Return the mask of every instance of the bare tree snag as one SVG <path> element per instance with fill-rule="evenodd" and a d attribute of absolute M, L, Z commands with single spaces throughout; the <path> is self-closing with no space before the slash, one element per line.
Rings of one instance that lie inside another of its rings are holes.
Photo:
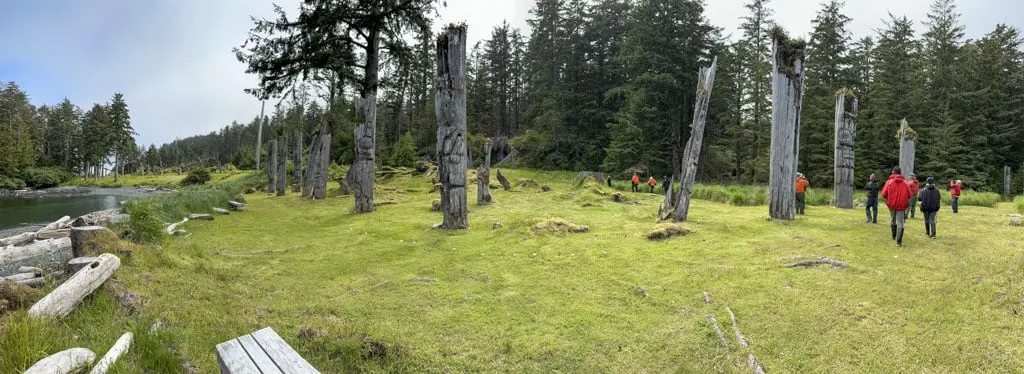
<path fill-rule="evenodd" d="M 771 31 L 773 41 L 772 98 L 773 106 L 772 115 L 769 184 L 769 213 L 772 219 L 793 220 L 795 212 L 795 183 L 798 155 L 800 115 L 803 95 L 805 41 L 790 39 L 780 27 Z"/>
<path fill-rule="evenodd" d="M 95 359 L 95 355 L 91 350 L 84 348 L 72 348 L 47 357 L 37 362 L 22 374 L 66 374 L 78 372 L 87 368 Z"/>
<path fill-rule="evenodd" d="M 320 139 L 320 135 L 316 135 L 312 139 L 307 157 L 307 161 L 304 169 L 304 173 L 305 178 L 302 182 L 302 187 L 301 196 L 305 198 L 310 197 L 312 193 L 314 181 L 313 180 L 316 173 L 315 170 L 317 169 L 316 165 L 319 160 Z"/>
<path fill-rule="evenodd" d="M 700 68 L 699 75 L 693 121 L 691 125 L 691 134 L 684 151 L 682 167 L 680 191 L 675 207 L 674 221 L 678 222 L 687 220 L 693 186 L 699 160 L 704 132 L 705 122 L 714 81 L 717 59 L 716 57 L 709 68 Z"/>
<path fill-rule="evenodd" d="M 99 256 L 96 262 L 85 267 L 73 275 L 64 283 L 59 286 L 31 307 L 28 312 L 30 316 L 38 318 L 62 318 L 68 315 L 78 303 L 110 278 L 120 265 L 120 259 L 113 254 L 105 253 Z"/>
<path fill-rule="evenodd" d="M 90 372 L 90 374 L 105 374 L 121 355 L 127 351 L 131 344 L 132 338 L 133 336 L 131 332 L 125 332 L 115 343 L 93 368 Z"/>
<path fill-rule="evenodd" d="M 489 172 L 491 160 L 491 149 L 492 143 L 490 139 L 487 139 L 485 143 L 485 160 L 483 165 L 477 170 L 477 201 L 478 205 L 489 205 L 492 201 L 492 197 L 490 193 L 490 181 Z"/>
<path fill-rule="evenodd" d="M 747 350 L 748 366 L 752 369 L 754 374 L 764 374 L 765 371 L 753 354 L 745 338 L 739 329 L 736 318 L 731 309 L 727 305 L 726 309 L 730 316 L 735 335 L 737 340 L 743 349 Z"/>
<path fill-rule="evenodd" d="M 466 86 L 465 82 L 466 37 L 466 25 L 458 25 L 450 24 L 438 37 L 436 47 L 437 66 L 438 70 L 435 82 L 435 109 L 437 120 L 437 149 L 439 160 L 439 177 L 441 185 L 441 200 L 443 219 L 441 229 L 464 229 L 468 227 L 467 216 L 468 209 L 466 192 L 467 180 Z"/>
<path fill-rule="evenodd" d="M 844 209 L 853 209 L 854 175 L 855 158 L 854 153 L 854 146 L 856 130 L 856 119 L 858 108 L 858 100 L 847 90 L 841 90 L 837 95 L 835 110 L 834 157 L 834 193 L 833 202 L 836 207 Z"/>
<path fill-rule="evenodd" d="M 905 118 L 901 120 L 900 129 L 898 135 L 900 142 L 900 153 L 899 164 L 902 174 L 905 178 L 909 178 L 909 175 L 914 173 L 916 147 L 917 133 L 912 129 L 909 126 Z"/>
<path fill-rule="evenodd" d="M 284 196 L 287 191 L 287 160 L 289 155 L 287 149 L 287 137 L 283 135 L 279 137 L 277 144 L 277 166 L 276 187 L 275 189 L 277 196 Z"/>
<path fill-rule="evenodd" d="M 273 193 L 276 191 L 277 163 L 277 155 L 276 140 L 270 139 L 268 142 L 268 154 L 269 159 L 268 168 L 268 184 L 267 193 Z"/>
<path fill-rule="evenodd" d="M 0 248 L 0 276 L 5 276 L 17 273 L 18 269 L 24 266 L 42 268 L 48 270 L 60 270 L 73 256 L 71 238 L 61 238 L 36 241 L 24 246 Z"/>
<path fill-rule="evenodd" d="M 326 133 L 326 128 L 324 128 L 325 133 L 320 138 L 320 142 L 319 149 L 317 153 L 317 157 L 315 174 L 311 198 L 317 200 L 326 198 L 327 185 L 329 176 L 330 152 L 331 134 Z"/>
<path fill-rule="evenodd" d="M 70 236 L 72 247 L 72 252 L 75 257 L 92 256 L 96 255 L 109 248 L 103 248 L 117 241 L 118 237 L 114 232 L 107 228 L 99 226 L 85 226 L 73 228 Z"/>
<path fill-rule="evenodd" d="M 787 268 L 800 267 L 812 267 L 820 265 L 827 264 L 837 268 L 844 269 L 848 268 L 849 264 L 845 262 L 837 260 L 832 259 L 827 257 L 822 257 L 814 260 L 810 260 L 800 261 L 792 264 L 786 265 Z"/>
<path fill-rule="evenodd" d="M 502 186 L 505 191 L 509 191 L 512 187 L 510 183 L 507 179 L 507 178 L 503 176 L 500 170 L 497 170 L 497 174 L 496 176 L 499 182 Z"/>
<path fill-rule="evenodd" d="M 297 193 L 301 191 L 303 174 L 302 161 L 303 138 L 303 134 L 301 130 L 296 130 L 294 134 L 295 140 L 295 147 L 293 151 L 293 183 L 292 192 Z"/>

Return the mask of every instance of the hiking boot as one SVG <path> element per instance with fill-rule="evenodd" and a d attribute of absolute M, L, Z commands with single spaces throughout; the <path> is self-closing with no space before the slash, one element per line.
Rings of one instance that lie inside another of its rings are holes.
<path fill-rule="evenodd" d="M 902 242 L 903 234 L 904 234 L 903 230 L 899 230 L 896 238 L 897 244 L 898 247 L 902 247 Z"/>
<path fill-rule="evenodd" d="M 892 240 L 896 240 L 897 234 L 897 226 L 895 225 L 891 225 L 891 232 Z"/>

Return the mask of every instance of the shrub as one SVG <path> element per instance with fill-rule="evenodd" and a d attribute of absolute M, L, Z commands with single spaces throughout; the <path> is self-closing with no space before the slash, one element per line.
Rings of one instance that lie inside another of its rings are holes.
<path fill-rule="evenodd" d="M 201 185 L 211 180 L 210 172 L 204 168 L 198 168 L 191 171 L 180 183 L 183 186 L 197 185 Z"/>
<path fill-rule="evenodd" d="M 417 155 L 415 143 L 410 132 L 407 132 L 401 136 L 394 148 L 389 161 L 390 166 L 397 167 L 406 167 L 410 168 L 414 167 L 417 160 Z"/>
<path fill-rule="evenodd" d="M 5 176 L 0 176 L 0 190 L 14 190 L 23 189 L 26 187 L 26 183 L 22 180 L 18 178 L 7 177 Z"/>
<path fill-rule="evenodd" d="M 45 168 L 29 168 L 24 170 L 21 176 L 27 186 L 34 188 L 44 188 L 55 187 L 72 179 L 72 175 L 68 172 L 60 168 L 50 167 Z"/>
<path fill-rule="evenodd" d="M 162 238 L 164 234 L 164 223 L 159 217 L 160 213 L 158 209 L 157 205 L 153 199 L 137 199 L 126 202 L 122 208 L 122 212 L 129 214 L 130 218 L 127 223 L 128 229 L 128 238 L 133 241 L 138 242 L 155 242 Z"/>

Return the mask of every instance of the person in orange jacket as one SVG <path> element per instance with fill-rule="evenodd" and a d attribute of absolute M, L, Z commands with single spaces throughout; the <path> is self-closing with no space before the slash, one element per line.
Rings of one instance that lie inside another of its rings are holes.
<path fill-rule="evenodd" d="M 908 203 L 907 211 L 908 213 L 904 216 L 909 216 L 912 220 L 915 216 L 915 213 L 917 205 L 918 195 L 920 192 L 920 188 L 918 180 L 914 173 L 910 173 L 907 182 L 910 189 L 911 193 Z"/>
<path fill-rule="evenodd" d="M 648 183 L 650 189 L 650 193 L 653 193 L 653 191 L 657 183 L 656 179 L 652 176 L 650 176 L 647 182 L 647 185 Z"/>
<path fill-rule="evenodd" d="M 892 233 L 892 239 L 896 241 L 898 247 L 902 247 L 902 241 L 904 229 L 904 221 L 910 195 L 910 188 L 904 179 L 898 166 L 894 168 L 888 180 L 886 181 L 881 193 L 882 198 L 886 199 L 886 203 L 890 213 L 890 222 Z"/>
<path fill-rule="evenodd" d="M 638 192 L 639 178 L 638 174 L 634 172 L 632 178 L 631 183 L 632 181 L 632 192 L 634 192 L 634 193 Z"/>
<path fill-rule="evenodd" d="M 797 173 L 796 186 L 796 213 L 801 215 L 805 214 L 806 198 L 806 191 L 810 184 L 802 173 Z"/>

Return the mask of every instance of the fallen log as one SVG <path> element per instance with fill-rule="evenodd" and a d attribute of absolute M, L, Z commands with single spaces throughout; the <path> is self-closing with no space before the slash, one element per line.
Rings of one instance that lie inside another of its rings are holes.
<path fill-rule="evenodd" d="M 825 264 L 831 265 L 841 269 L 845 269 L 849 267 L 848 263 L 826 257 L 822 257 L 814 260 L 809 260 L 801 261 L 791 264 L 784 266 L 788 268 L 799 267 L 812 267 Z"/>
<path fill-rule="evenodd" d="M 500 170 L 497 170 L 496 176 L 499 182 L 502 186 L 505 191 L 509 191 L 512 187 L 508 180 L 505 176 L 503 176 Z"/>
<path fill-rule="evenodd" d="M 77 272 L 64 283 L 59 286 L 30 308 L 28 312 L 29 316 L 40 318 L 62 318 L 68 315 L 81 300 L 90 294 L 112 276 L 120 265 L 120 259 L 112 254 L 106 253 L 99 256 L 98 260 Z"/>
<path fill-rule="evenodd" d="M 39 240 L 52 239 L 69 237 L 71 230 L 69 229 L 54 229 L 52 230 L 41 230 L 36 232 L 36 239 Z"/>
<path fill-rule="evenodd" d="M 194 214 L 189 214 L 188 218 L 191 220 L 206 220 L 210 221 L 214 220 L 214 216 L 209 214 L 196 214 L 192 213 Z"/>
<path fill-rule="evenodd" d="M 234 201 L 230 201 L 227 203 L 229 203 L 231 210 L 239 211 L 243 211 L 245 207 L 245 204 L 243 203 L 238 202 Z"/>
<path fill-rule="evenodd" d="M 117 242 L 118 238 L 116 234 L 108 228 L 100 226 L 83 226 L 72 228 L 70 236 L 72 247 L 72 252 L 75 257 L 90 256 L 94 256 L 108 249 L 109 246 Z"/>
<path fill-rule="evenodd" d="M 29 287 L 37 288 L 41 288 L 45 283 L 45 278 L 41 277 L 30 278 L 32 279 L 20 280 L 16 282 L 20 284 Z"/>
<path fill-rule="evenodd" d="M 11 246 L 20 246 L 25 245 L 32 242 L 36 239 L 36 232 L 26 232 L 20 234 L 5 238 L 0 239 L 0 247 Z"/>
<path fill-rule="evenodd" d="M 711 300 L 709 293 L 705 291 L 703 291 L 704 302 L 707 306 L 707 304 L 711 304 L 712 301 Z"/>
<path fill-rule="evenodd" d="M 126 222 L 130 217 L 129 215 L 119 213 L 117 209 L 113 209 L 94 212 L 76 218 L 71 224 L 72 227 L 91 226 L 105 226 L 118 223 Z"/>
<path fill-rule="evenodd" d="M 742 348 L 748 350 L 747 356 L 748 360 L 748 364 L 755 374 L 764 374 L 765 371 L 751 351 L 747 341 L 739 329 L 737 321 L 735 316 L 731 309 L 726 305 L 726 309 L 730 316 L 735 335 Z"/>
<path fill-rule="evenodd" d="M 729 354 L 729 346 L 726 338 L 724 334 L 720 328 L 718 322 L 712 314 L 707 314 L 706 317 L 712 325 L 713 328 L 720 340 L 727 355 Z"/>
<path fill-rule="evenodd" d="M 38 277 L 38 275 L 33 272 L 25 272 L 23 273 L 19 273 L 3 277 L 6 279 L 14 281 L 19 281 L 31 279 Z"/>
<path fill-rule="evenodd" d="M 98 257 L 77 257 L 68 261 L 67 264 L 69 271 L 73 274 L 77 272 L 87 265 L 98 261 Z"/>
<path fill-rule="evenodd" d="M 90 372 L 90 374 L 105 374 L 123 353 L 125 353 L 130 346 L 133 336 L 131 332 L 125 332 L 115 343 L 93 368 Z"/>
<path fill-rule="evenodd" d="M 231 214 L 229 213 L 231 212 L 226 209 L 220 208 L 215 208 L 217 207 L 213 208 L 212 209 L 213 212 L 225 215 Z"/>
<path fill-rule="evenodd" d="M 48 271 L 52 271 L 62 269 L 65 263 L 73 257 L 71 238 L 61 238 L 38 241 L 19 247 L 10 247 L 0 250 L 0 276 L 6 276 L 16 273 L 19 268 L 25 266 L 38 267 Z"/>
<path fill-rule="evenodd" d="M 39 232 L 53 230 L 64 228 L 64 226 L 68 225 L 71 220 L 71 216 L 64 216 L 56 221 L 49 224 L 37 231 Z"/>
<path fill-rule="evenodd" d="M 91 350 L 84 348 L 73 348 L 56 353 L 37 362 L 22 374 L 64 374 L 77 372 L 86 368 L 95 360 L 95 355 Z"/>
<path fill-rule="evenodd" d="M 24 266 L 17 268 L 17 272 L 22 273 L 28 273 L 30 272 L 40 276 L 44 273 L 43 269 L 36 267 Z"/>
<path fill-rule="evenodd" d="M 166 229 L 166 233 L 169 235 L 174 235 L 178 226 L 187 222 L 189 220 L 186 216 L 182 221 L 175 223 L 171 224 L 170 223 Z"/>

